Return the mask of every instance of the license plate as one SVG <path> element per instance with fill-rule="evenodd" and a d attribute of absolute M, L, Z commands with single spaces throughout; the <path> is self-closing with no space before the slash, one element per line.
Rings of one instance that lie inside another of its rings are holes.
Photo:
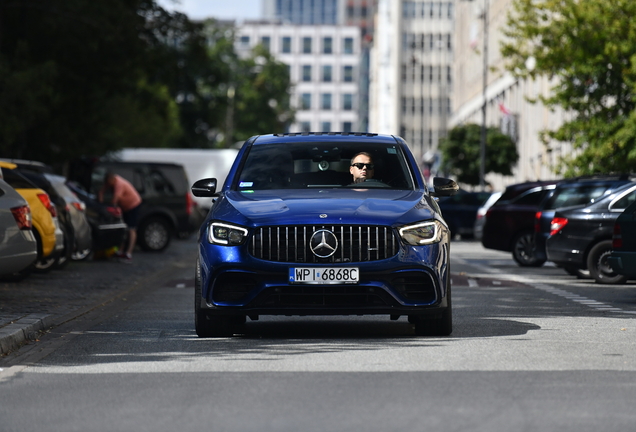
<path fill-rule="evenodd" d="M 318 268 L 302 268 L 289 268 L 289 282 L 293 284 L 355 284 L 359 282 L 359 268 L 340 268 L 336 267 Z"/>

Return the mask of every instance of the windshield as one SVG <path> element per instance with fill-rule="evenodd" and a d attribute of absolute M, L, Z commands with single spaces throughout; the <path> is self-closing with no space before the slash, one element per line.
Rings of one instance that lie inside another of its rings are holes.
<path fill-rule="evenodd" d="M 414 180 L 404 155 L 398 145 L 343 142 L 345 143 L 330 142 L 328 143 L 289 143 L 256 145 L 251 148 L 233 188 L 240 191 L 282 189 L 343 188 L 358 188 L 413 189 Z M 355 168 L 368 170 L 366 179 L 354 184 Z M 364 160 L 368 164 L 357 164 L 357 167 L 351 167 L 351 159 L 361 152 L 365 152 Z"/>

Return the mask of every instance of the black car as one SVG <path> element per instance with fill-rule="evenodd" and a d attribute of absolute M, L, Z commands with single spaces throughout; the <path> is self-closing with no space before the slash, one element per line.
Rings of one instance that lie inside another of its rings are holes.
<path fill-rule="evenodd" d="M 127 227 L 123 220 L 121 211 L 119 208 L 99 202 L 94 195 L 92 195 L 85 190 L 78 183 L 71 181 L 67 181 L 66 184 L 83 202 L 85 206 L 85 211 L 91 230 L 93 251 L 105 251 L 117 247 L 121 247 L 124 241 L 127 231 Z M 91 254 L 77 254 L 75 259 L 79 260 L 88 258 Z"/>
<path fill-rule="evenodd" d="M 498 201 L 487 210 L 481 240 L 482 244 L 485 248 L 511 252 L 514 260 L 521 266 L 540 266 L 545 263 L 545 259 L 538 258 L 535 254 L 534 239 L 534 218 L 539 205 L 542 201 L 555 187 L 557 181 L 543 181 L 527 182 L 508 186 Z"/>
<path fill-rule="evenodd" d="M 556 209 L 580 205 L 585 205 L 631 182 L 630 177 L 626 175 L 615 176 L 611 175 L 596 175 L 598 176 L 578 177 L 561 181 L 550 195 L 546 196 L 540 205 L 535 217 L 535 232 L 534 236 L 535 252 L 537 259 L 546 260 L 546 241 L 550 234 L 552 220 L 555 214 Z M 580 274 L 580 268 L 567 265 L 563 269 L 573 275 Z"/>
<path fill-rule="evenodd" d="M 487 192 L 471 192 L 460 190 L 456 195 L 441 198 L 438 203 L 444 218 L 448 225 L 452 236 L 460 235 L 462 239 L 472 239 L 474 236 L 474 227 L 478 210 L 493 193 Z"/>
<path fill-rule="evenodd" d="M 636 201 L 627 207 L 618 217 L 615 222 L 612 239 L 612 250 L 608 259 L 608 263 L 615 273 L 623 275 L 628 279 L 636 279 Z"/>
<path fill-rule="evenodd" d="M 619 216 L 628 206 L 636 201 L 636 183 L 630 183 L 587 204 L 557 209 L 551 222 L 551 229 L 546 244 L 547 258 L 559 266 L 572 268 L 589 270 L 590 275 L 597 283 L 612 284 L 623 283 L 628 279 L 624 275 L 617 273 L 610 267 L 608 259 L 612 251 L 612 238 L 615 222 Z"/>
<path fill-rule="evenodd" d="M 202 220 L 202 215 L 198 212 L 189 188 L 189 183 L 183 166 L 179 164 L 151 162 L 128 162 L 86 159 L 72 163 L 70 179 L 78 183 L 91 194 L 97 195 L 102 187 L 104 176 L 107 171 L 111 171 L 129 181 L 136 189 L 142 197 L 139 219 L 137 244 L 145 251 L 161 251 L 168 247 L 173 235 L 187 237 L 198 229 Z"/>

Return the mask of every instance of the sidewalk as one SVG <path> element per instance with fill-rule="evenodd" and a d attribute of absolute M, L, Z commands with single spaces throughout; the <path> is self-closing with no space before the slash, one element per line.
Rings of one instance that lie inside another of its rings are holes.
<path fill-rule="evenodd" d="M 15 350 L 28 341 L 37 339 L 39 332 L 59 325 L 126 294 L 153 279 L 159 280 L 169 278 L 176 268 L 190 265 L 194 268 L 196 252 L 196 240 L 192 238 L 187 240 L 174 240 L 164 253 L 147 253 L 136 251 L 132 264 L 120 263 L 115 259 L 80 262 L 70 262 L 65 268 L 44 274 L 32 274 L 20 282 L 0 282 L 0 357 Z"/>

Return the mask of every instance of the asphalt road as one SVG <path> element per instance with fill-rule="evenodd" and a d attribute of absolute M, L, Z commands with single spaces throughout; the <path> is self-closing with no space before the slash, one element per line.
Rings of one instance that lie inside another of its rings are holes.
<path fill-rule="evenodd" d="M 485 250 L 475 242 L 455 242 L 452 247 L 454 331 L 451 337 L 436 338 L 416 337 L 405 317 L 393 322 L 387 317 L 266 317 L 246 324 L 244 333 L 231 338 L 198 339 L 193 330 L 192 241 L 178 242 L 172 252 L 152 259 L 170 258 L 168 263 L 155 262 L 162 270 L 142 278 L 129 292 L 54 329 L 0 361 L 0 431 L 389 431 L 628 431 L 636 428 L 636 325 L 636 285 L 602 286 L 587 280 L 578 280 L 551 266 L 534 269 L 519 269 L 508 254 Z"/>

